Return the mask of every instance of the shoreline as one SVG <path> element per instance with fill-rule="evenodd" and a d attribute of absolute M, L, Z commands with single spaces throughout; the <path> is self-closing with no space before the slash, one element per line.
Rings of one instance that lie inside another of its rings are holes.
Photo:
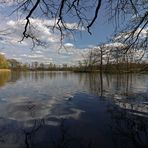
<path fill-rule="evenodd" d="M 0 72 L 11 72 L 11 70 L 9 69 L 0 69 Z"/>

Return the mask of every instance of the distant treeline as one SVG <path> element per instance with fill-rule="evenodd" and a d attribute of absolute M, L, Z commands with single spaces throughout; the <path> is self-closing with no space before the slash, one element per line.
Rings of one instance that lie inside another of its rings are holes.
<path fill-rule="evenodd" d="M 101 72 L 99 71 L 106 73 L 119 73 L 138 72 L 148 72 L 148 63 L 144 62 L 133 62 L 127 61 L 129 62 L 119 61 L 118 59 L 118 62 L 108 62 L 106 63 L 100 62 L 93 64 L 92 61 L 88 61 L 86 58 L 85 61 L 79 61 L 78 65 L 76 66 L 70 66 L 66 64 L 61 65 L 57 65 L 52 63 L 47 64 L 36 62 L 32 62 L 31 64 L 27 63 L 21 63 L 18 61 L 14 59 L 6 59 L 4 55 L 0 55 L 0 69 L 8 69 L 22 71 L 60 71 L 64 71 L 83 72 Z"/>
<path fill-rule="evenodd" d="M 102 66 L 100 65 L 83 66 L 80 66 L 76 67 L 74 71 L 79 72 L 98 72 L 96 71 L 100 72 L 101 71 L 105 73 L 123 73 L 138 72 L 148 72 L 148 63 L 147 63 L 141 62 L 143 63 L 119 63 L 103 64 Z"/>
<path fill-rule="evenodd" d="M 147 72 L 148 70 L 148 64 L 147 60 L 146 51 L 139 49 L 133 49 L 127 50 L 124 46 L 114 45 L 109 45 L 101 44 L 96 47 L 92 49 L 91 49 L 85 54 L 82 56 L 84 57 L 82 61 L 79 61 L 79 65 L 77 69 L 77 71 L 83 72 L 91 72 L 98 71 L 108 73 L 119 73 L 138 72 Z"/>

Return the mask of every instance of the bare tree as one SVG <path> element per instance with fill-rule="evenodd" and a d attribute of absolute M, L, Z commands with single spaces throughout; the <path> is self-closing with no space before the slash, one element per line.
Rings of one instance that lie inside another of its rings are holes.
<path fill-rule="evenodd" d="M 120 28 L 122 25 L 123 29 L 122 30 L 116 29 L 118 30 L 115 35 L 114 42 L 119 41 L 125 44 L 125 52 L 126 52 L 130 49 L 141 49 L 139 48 L 146 50 L 148 47 L 148 1 L 146 0 L 109 0 L 108 10 L 110 15 L 110 19 L 112 19 L 114 18 L 116 24 L 116 28 Z M 123 21 L 127 22 L 125 23 L 127 24 L 123 26 L 124 22 Z"/>
<path fill-rule="evenodd" d="M 97 18 L 99 10 L 101 6 L 101 0 L 95 0 L 91 1 L 87 0 L 59 0 L 61 1 L 55 0 L 12 0 L 11 2 L 12 6 L 13 4 L 14 10 L 12 13 L 18 12 L 25 18 L 24 31 L 22 32 L 23 36 L 21 41 L 22 41 L 26 38 L 31 38 L 34 44 L 40 45 L 44 45 L 44 42 L 40 42 L 42 41 L 34 35 L 33 31 L 34 27 L 33 25 L 34 25 L 31 20 L 34 18 L 42 18 L 55 21 L 54 22 L 54 23 L 45 27 L 52 29 L 55 33 L 59 32 L 61 36 L 61 42 L 63 41 L 64 37 L 70 34 L 73 35 L 74 32 L 78 29 L 87 30 L 91 34 L 90 28 L 94 23 Z M 7 3 L 10 1 L 4 0 L 0 3 Z M 68 25 L 70 21 L 72 24 L 73 22 L 73 26 Z M 91 11 L 94 10 L 92 14 L 89 13 L 90 9 Z"/>
<path fill-rule="evenodd" d="M 127 49 L 138 47 L 147 49 L 148 31 L 145 32 L 145 37 L 141 37 L 141 33 L 147 29 L 148 21 L 148 0 L 109 0 L 105 1 L 99 0 L 59 0 L 61 1 L 55 0 L 10 0 L 12 5 L 13 5 L 14 9 L 13 13 L 17 11 L 25 18 L 25 22 L 22 40 L 26 38 L 31 38 L 34 44 L 40 45 L 44 45 L 44 42 L 40 41 L 40 39 L 35 36 L 31 30 L 33 25 L 31 21 L 32 18 L 45 18 L 49 20 L 54 20 L 54 25 L 48 26 L 48 28 L 52 28 L 56 33 L 57 29 L 61 35 L 61 43 L 65 37 L 69 34 L 72 34 L 79 28 L 86 30 L 91 34 L 90 28 L 92 27 L 96 20 L 98 16 L 100 9 L 106 7 L 106 11 L 107 17 L 111 20 L 115 19 L 116 24 L 116 28 L 120 28 L 124 20 L 129 24 L 124 27 L 124 31 L 117 35 L 116 39 L 117 39 L 123 42 L 127 45 L 126 48 Z M 75 26 L 70 27 L 66 24 L 70 22 L 75 22 Z M 1 3 L 8 3 L 8 0 L 2 0 Z"/>

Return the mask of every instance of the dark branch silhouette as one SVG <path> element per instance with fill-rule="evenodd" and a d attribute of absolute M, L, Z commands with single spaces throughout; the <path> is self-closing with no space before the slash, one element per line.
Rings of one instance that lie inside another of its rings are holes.
<path fill-rule="evenodd" d="M 103 13 L 107 14 L 107 19 L 111 20 L 115 20 L 116 25 L 117 35 L 121 35 L 119 41 L 125 43 L 127 51 L 138 46 L 139 47 L 147 49 L 147 33 L 145 38 L 141 39 L 140 35 L 144 29 L 147 29 L 148 23 L 148 1 L 136 0 L 107 0 L 109 1 L 95 0 L 90 1 L 88 0 L 64 0 L 58 1 L 50 0 L 52 1 L 44 0 L 24 0 L 20 1 L 16 0 L 13 0 L 14 11 L 12 13 L 17 11 L 24 16 L 26 21 L 22 33 L 23 36 L 21 42 L 26 38 L 30 38 L 33 42 L 33 46 L 38 45 L 42 45 L 40 46 L 46 45 L 41 41 L 40 37 L 35 36 L 32 31 L 33 23 L 30 19 L 37 18 L 41 18 L 49 20 L 54 20 L 54 24 L 48 27 L 49 29 L 56 30 L 61 36 L 60 40 L 62 45 L 64 38 L 77 31 L 82 29 L 86 31 L 90 34 L 93 34 L 90 30 L 96 21 L 101 8 L 106 8 Z M 121 32 L 122 25 L 124 21 L 128 23 Z M 67 26 L 69 22 L 74 22 L 75 26 L 71 27 Z M 8 1 L 4 0 L 0 3 L 8 3 Z"/>

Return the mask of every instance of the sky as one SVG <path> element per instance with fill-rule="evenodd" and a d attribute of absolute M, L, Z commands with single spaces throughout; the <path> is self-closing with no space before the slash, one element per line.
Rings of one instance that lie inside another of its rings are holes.
<path fill-rule="evenodd" d="M 24 63 L 28 62 L 29 63 L 36 61 L 44 63 L 49 63 L 51 62 L 57 64 L 64 64 L 66 63 L 70 65 L 76 64 L 78 61 L 82 59 L 82 54 L 86 52 L 91 48 L 95 47 L 96 46 L 100 43 L 104 43 L 108 41 L 111 37 L 114 31 L 114 24 L 110 22 L 111 23 L 108 22 L 106 17 L 104 13 L 104 8 L 101 9 L 99 13 L 98 17 L 96 21 L 91 28 L 92 35 L 90 35 L 87 31 L 82 28 L 78 28 L 76 29 L 76 33 L 74 36 L 74 40 L 70 37 L 64 39 L 64 44 L 65 48 L 63 48 L 59 49 L 60 45 L 60 35 L 56 33 L 53 33 L 50 29 L 45 26 L 50 25 L 52 25 L 55 21 L 43 18 L 34 18 L 30 20 L 34 25 L 34 26 L 37 30 L 35 33 L 36 36 L 41 38 L 41 39 L 47 43 L 47 47 L 36 46 L 32 50 L 32 41 L 28 39 L 26 39 L 21 42 L 18 42 L 22 39 L 22 35 L 24 27 L 25 21 L 23 18 L 19 19 L 15 19 L 20 15 L 18 11 L 18 16 L 16 14 L 10 15 L 14 8 L 10 5 L 0 5 L 0 18 L 1 22 L 0 23 L 0 54 L 4 55 L 8 58 L 12 58 Z M 70 28 L 75 26 L 76 25 L 73 21 L 73 23 L 68 22 L 67 25 Z M 7 34 L 3 34 L 5 33 L 1 31 L 6 29 Z M 93 10 L 92 12 L 90 11 L 89 13 L 93 13 Z"/>

